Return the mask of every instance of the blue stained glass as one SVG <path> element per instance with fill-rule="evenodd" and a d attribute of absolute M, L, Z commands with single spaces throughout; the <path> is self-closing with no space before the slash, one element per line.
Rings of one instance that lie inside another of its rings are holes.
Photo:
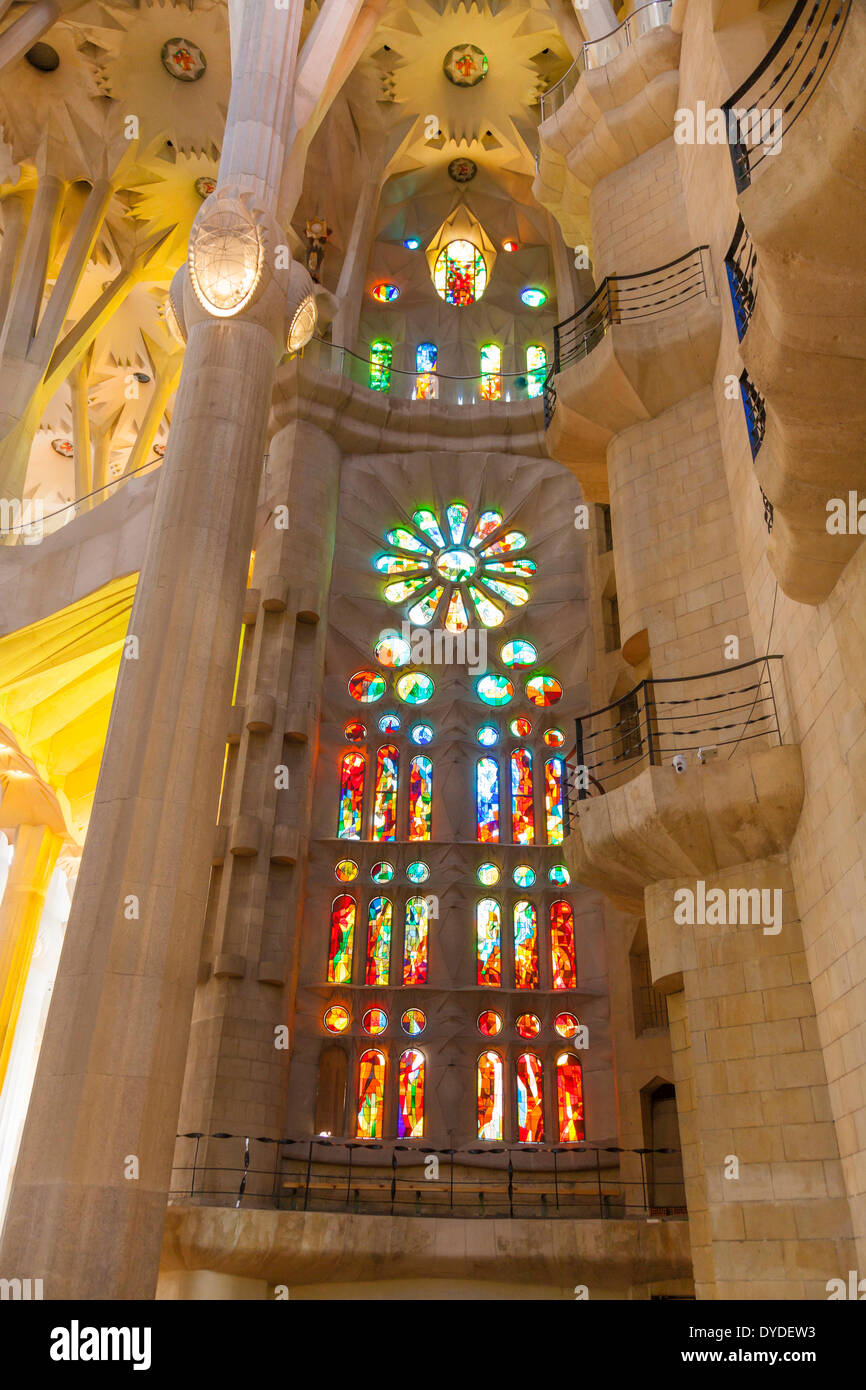
<path fill-rule="evenodd" d="M 499 841 L 499 768 L 495 759 L 485 757 L 478 760 L 476 771 L 476 790 L 477 840 L 483 843 L 495 843 Z"/>

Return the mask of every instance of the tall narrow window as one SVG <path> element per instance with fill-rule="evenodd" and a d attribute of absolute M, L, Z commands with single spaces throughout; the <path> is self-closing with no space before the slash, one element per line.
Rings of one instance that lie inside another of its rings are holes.
<path fill-rule="evenodd" d="M 410 898 L 406 901 L 405 916 L 403 985 L 414 985 L 427 983 L 427 957 L 429 914 L 429 904 L 426 898 L 418 896 Z"/>
<path fill-rule="evenodd" d="M 540 1059 L 532 1053 L 524 1053 L 518 1057 L 516 1071 L 518 1142 L 523 1143 L 541 1142 L 544 1138 L 542 1071 Z"/>
<path fill-rule="evenodd" d="M 432 762 L 428 757 L 419 755 L 411 759 L 409 781 L 409 814 L 408 837 L 410 841 L 425 841 L 431 839 L 432 797 Z"/>
<path fill-rule="evenodd" d="M 424 1107 L 425 1063 L 423 1054 L 410 1048 L 401 1055 L 399 1067 L 398 1096 L 399 1100 L 398 1113 L 398 1138 L 408 1137 L 417 1138 L 423 1137 L 424 1127 Z"/>
<path fill-rule="evenodd" d="M 390 390 L 393 347 L 389 341 L 382 339 L 377 339 L 371 345 L 371 355 L 369 375 L 369 385 L 371 389 L 386 392 Z"/>
<path fill-rule="evenodd" d="M 353 944 L 356 913 L 355 899 L 348 895 L 341 895 L 335 899 L 332 905 L 328 973 L 328 982 L 335 984 L 349 983 L 351 979 Z"/>
<path fill-rule="evenodd" d="M 368 911 L 368 930 L 365 981 L 367 985 L 385 986 L 388 984 L 392 927 L 392 902 L 387 898 L 378 896 L 371 899 Z"/>
<path fill-rule="evenodd" d="M 376 766 L 376 775 L 373 817 L 372 838 L 376 841 L 395 841 L 396 835 L 398 773 L 398 749 L 392 745 L 385 745 L 378 750 Z"/>
<path fill-rule="evenodd" d="M 480 352 L 481 372 L 480 393 L 483 400 L 496 401 L 501 400 L 502 390 L 501 365 L 501 349 L 497 344 L 487 343 L 482 346 Z"/>
<path fill-rule="evenodd" d="M 524 899 L 515 903 L 513 911 L 515 970 L 515 984 L 517 988 L 538 989 L 538 965 L 537 912 L 534 904 Z"/>
<path fill-rule="evenodd" d="M 546 349 L 540 345 L 534 344 L 528 346 L 526 350 L 527 392 L 531 398 L 542 396 L 547 364 Z"/>
<path fill-rule="evenodd" d="M 550 926 L 553 988 L 560 990 L 577 988 L 573 915 L 571 904 L 565 901 L 556 901 L 550 905 Z"/>
<path fill-rule="evenodd" d="M 420 400 L 437 399 L 439 394 L 439 382 L 436 374 L 437 368 L 438 349 L 434 343 L 423 343 L 416 348 L 416 399 Z"/>
<path fill-rule="evenodd" d="M 581 1067 L 578 1058 L 573 1053 L 563 1052 L 556 1059 L 556 1081 L 559 1133 L 559 1142 L 578 1142 L 584 1140 L 584 1114 Z"/>
<path fill-rule="evenodd" d="M 339 803 L 338 838 L 345 839 L 360 839 L 365 769 L 366 764 L 364 756 L 357 752 L 349 751 L 344 756 L 341 763 L 340 798 Z"/>
<path fill-rule="evenodd" d="M 558 758 L 551 758 L 545 762 L 545 810 L 547 839 L 549 844 L 558 845 L 563 842 L 564 782 L 564 761 Z"/>
<path fill-rule="evenodd" d="M 494 1051 L 487 1051 L 479 1057 L 477 1071 L 477 1097 L 478 1139 L 501 1140 L 503 1136 L 503 1062 L 499 1054 Z"/>
<path fill-rule="evenodd" d="M 500 814 L 499 805 L 499 770 L 497 760 L 486 756 L 478 761 L 476 769 L 476 795 L 477 839 L 483 843 L 498 843 Z"/>
<path fill-rule="evenodd" d="M 512 837 L 514 844 L 527 845 L 534 843 L 534 819 L 532 773 L 532 754 L 527 748 L 518 748 L 511 754 Z"/>
<path fill-rule="evenodd" d="M 501 911 L 499 903 L 490 897 L 479 900 L 476 909 L 476 932 L 477 984 L 482 985 L 499 987 L 501 983 Z"/>
<path fill-rule="evenodd" d="M 381 1138 L 383 1128 L 384 1106 L 385 1057 L 383 1053 L 375 1049 L 370 1049 L 363 1053 L 360 1060 L 359 1075 L 357 1128 L 357 1137 L 365 1139 Z"/>

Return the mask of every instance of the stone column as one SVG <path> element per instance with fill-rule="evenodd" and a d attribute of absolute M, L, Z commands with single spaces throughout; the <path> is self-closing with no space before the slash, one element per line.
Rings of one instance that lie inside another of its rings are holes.
<path fill-rule="evenodd" d="M 16 832 L 14 855 L 0 906 L 0 1089 L 5 1077 L 14 1034 L 46 895 L 62 844 L 60 837 L 46 826 L 21 825 Z"/>
<path fill-rule="evenodd" d="M 353 351 L 357 351 L 359 324 L 364 283 L 378 208 L 381 183 L 381 170 L 369 175 L 362 185 L 336 293 L 340 306 L 333 322 L 332 342 Z"/>

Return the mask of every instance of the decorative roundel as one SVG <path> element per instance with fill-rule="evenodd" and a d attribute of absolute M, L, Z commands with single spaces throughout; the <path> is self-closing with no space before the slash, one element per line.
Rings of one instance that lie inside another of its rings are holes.
<path fill-rule="evenodd" d="M 422 1010 L 417 1008 L 410 1008 L 404 1012 L 401 1018 L 401 1026 L 405 1032 L 411 1036 L 416 1036 L 423 1032 L 426 1026 L 426 1016 Z"/>
<path fill-rule="evenodd" d="M 430 724 L 424 723 L 419 723 L 412 726 L 409 731 L 409 737 L 412 743 L 418 746 L 425 746 L 431 742 L 434 736 L 434 729 Z"/>
<path fill-rule="evenodd" d="M 560 748 L 564 746 L 565 742 L 565 734 L 560 728 L 551 728 L 543 732 L 543 739 L 546 745 L 553 748 Z"/>
<path fill-rule="evenodd" d="M 434 683 L 428 675 L 420 672 L 409 672 L 398 678 L 395 687 L 396 695 L 407 704 L 417 705 L 425 703 L 432 697 L 434 690 Z"/>
<path fill-rule="evenodd" d="M 378 721 L 378 727 L 381 733 L 394 733 L 399 731 L 402 726 L 402 721 L 400 717 L 393 713 L 382 714 Z"/>
<path fill-rule="evenodd" d="M 162 45 L 161 60 L 166 71 L 177 80 L 185 82 L 192 82 L 200 79 L 206 71 L 207 61 L 202 49 L 196 44 L 179 36 L 168 40 Z"/>
<path fill-rule="evenodd" d="M 430 871 L 428 865 L 422 861 L 414 861 L 407 866 L 406 871 L 406 875 L 410 882 L 417 884 L 424 882 L 429 876 Z"/>
<path fill-rule="evenodd" d="M 318 310 L 315 298 L 312 294 L 306 294 L 298 305 L 292 317 L 287 336 L 287 348 L 289 352 L 295 353 L 300 351 L 311 339 L 318 324 Z"/>
<path fill-rule="evenodd" d="M 524 639 L 514 639 L 505 643 L 500 650 L 500 656 L 503 664 L 509 667 L 527 667 L 531 665 L 537 660 L 538 654 L 535 646 Z"/>
<path fill-rule="evenodd" d="M 486 704 L 494 707 L 505 705 L 513 698 L 514 688 L 510 680 L 499 674 L 488 674 L 479 678 L 475 684 L 476 695 Z"/>
<path fill-rule="evenodd" d="M 515 885 L 521 888 L 527 888 L 532 886 L 536 880 L 536 872 L 528 865 L 522 864 L 515 867 L 512 873 L 512 877 Z"/>
<path fill-rule="evenodd" d="M 477 742 L 484 747 L 494 747 L 499 741 L 499 731 L 494 725 L 486 724 L 478 729 L 476 734 Z"/>
<path fill-rule="evenodd" d="M 526 682 L 525 691 L 527 698 L 538 707 L 548 707 L 553 705 L 561 699 L 563 691 L 560 682 L 551 676 L 543 675 L 535 675 Z"/>
<path fill-rule="evenodd" d="M 334 1005 L 328 1008 L 323 1017 L 324 1026 L 329 1032 L 338 1034 L 346 1031 L 349 1027 L 350 1017 L 346 1007 Z"/>
<path fill-rule="evenodd" d="M 556 886 L 566 886 L 570 884 L 570 873 L 564 864 L 553 864 L 548 871 L 548 878 L 550 882 Z"/>
<path fill-rule="evenodd" d="M 521 300 L 526 306 L 534 308 L 540 308 L 546 303 L 547 295 L 545 291 L 538 287 L 526 287 L 521 293 Z"/>
<path fill-rule="evenodd" d="M 336 877 L 338 881 L 345 883 L 353 881 L 357 876 L 359 871 L 357 863 L 349 859 L 344 859 L 337 864 L 334 871 Z"/>
<path fill-rule="evenodd" d="M 443 60 L 443 71 L 450 82 L 459 87 L 474 87 L 486 77 L 489 65 L 486 54 L 474 44 L 464 43 L 452 47 L 446 54 Z"/>
<path fill-rule="evenodd" d="M 449 177 L 456 183 L 467 183 L 474 179 L 477 172 L 477 165 L 473 160 L 463 157 L 452 159 L 448 166 Z"/>
<path fill-rule="evenodd" d="M 344 736 L 347 741 L 351 743 L 358 743 L 363 742 L 367 735 L 367 730 L 363 723 L 353 720 L 346 723 L 344 730 Z"/>
<path fill-rule="evenodd" d="M 521 738 L 528 737 L 532 731 L 532 726 L 530 721 L 525 718 L 516 718 L 510 722 L 509 727 L 511 733 L 514 737 Z"/>
<path fill-rule="evenodd" d="M 371 880 L 377 884 L 382 884 L 390 882 L 394 876 L 394 867 L 386 861 L 380 861 L 375 864 L 371 870 Z"/>
<path fill-rule="evenodd" d="M 476 872 L 477 879 L 480 884 L 487 887 L 495 885 L 499 881 L 501 874 L 499 868 L 495 863 L 487 862 L 480 865 Z"/>
<path fill-rule="evenodd" d="M 527 1039 L 536 1037 L 540 1031 L 541 1027 L 540 1019 L 536 1015 L 529 1013 L 524 1013 L 517 1018 L 516 1025 L 519 1036 Z"/>
<path fill-rule="evenodd" d="M 368 670 L 363 670 L 355 673 L 350 679 L 348 685 L 349 694 L 356 700 L 362 703 L 372 703 L 380 699 L 386 690 L 386 681 L 379 673 Z"/>
<path fill-rule="evenodd" d="M 576 1017 L 570 1013 L 559 1013 L 554 1020 L 554 1027 L 556 1032 L 562 1037 L 569 1040 L 575 1036 L 580 1025 Z"/>
<path fill-rule="evenodd" d="M 59 437 L 52 440 L 51 446 L 53 450 L 63 458 L 71 458 L 74 454 L 74 447 L 71 440 Z"/>
<path fill-rule="evenodd" d="M 501 1015 L 497 1012 L 493 1010 L 487 1010 L 478 1015 L 477 1026 L 482 1035 L 486 1037 L 495 1037 L 502 1031 L 503 1021 Z"/>
<path fill-rule="evenodd" d="M 251 300 L 261 279 L 265 253 L 263 232 L 245 203 L 239 200 L 223 200 L 204 204 L 192 231 L 188 254 L 188 265 L 191 284 L 200 303 L 211 316 L 228 318 L 238 314 Z"/>
<path fill-rule="evenodd" d="M 378 301 L 388 303 L 395 301 L 400 296 L 400 289 L 396 285 L 384 282 L 381 282 L 373 286 L 371 293 L 372 297 Z"/>
<path fill-rule="evenodd" d="M 201 176 L 195 180 L 194 185 L 195 191 L 199 197 L 203 200 L 215 192 L 217 185 L 217 181 L 215 177 L 211 176 Z"/>
<path fill-rule="evenodd" d="M 377 1007 L 373 1007 L 365 1012 L 362 1019 L 362 1027 L 365 1032 L 370 1035 L 376 1035 L 382 1033 L 388 1026 L 388 1015 L 384 1009 Z"/>
<path fill-rule="evenodd" d="M 411 657 L 411 648 L 409 642 L 401 636 L 395 633 L 383 633 L 374 648 L 374 655 L 381 665 L 393 668 L 398 668 L 409 664 Z"/>

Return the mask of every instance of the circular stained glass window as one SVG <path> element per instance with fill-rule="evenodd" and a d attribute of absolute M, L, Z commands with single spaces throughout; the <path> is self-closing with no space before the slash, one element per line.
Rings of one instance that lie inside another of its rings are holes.
<path fill-rule="evenodd" d="M 367 732 L 365 726 L 358 721 L 349 721 L 345 726 L 344 731 L 344 735 L 347 741 L 351 743 L 361 743 L 366 737 Z"/>
<path fill-rule="evenodd" d="M 523 1038 L 533 1038 L 537 1036 L 540 1031 L 541 1025 L 539 1018 L 535 1015 L 530 1013 L 524 1013 L 517 1018 L 516 1025 L 519 1036 Z"/>
<path fill-rule="evenodd" d="M 473 43 L 464 43 L 451 48 L 446 54 L 443 60 L 443 70 L 447 78 L 455 85 L 463 87 L 475 86 L 486 77 L 488 69 L 488 60 L 486 54 Z"/>
<path fill-rule="evenodd" d="M 560 700 L 563 692 L 560 682 L 551 676 L 537 675 L 528 680 L 525 687 L 526 696 L 535 705 L 541 707 L 551 706 Z"/>
<path fill-rule="evenodd" d="M 418 672 L 409 672 L 398 678 L 395 687 L 398 697 L 406 703 L 416 705 L 425 703 L 432 697 L 434 689 L 434 683 L 428 675 Z"/>
<path fill-rule="evenodd" d="M 576 1035 L 579 1027 L 579 1023 L 577 1019 L 573 1014 L 567 1013 L 559 1013 L 554 1020 L 554 1027 L 556 1032 L 563 1038 L 570 1039 Z"/>
<path fill-rule="evenodd" d="M 426 1026 L 426 1016 L 423 1011 L 417 1008 L 410 1008 L 404 1012 L 401 1018 L 401 1026 L 405 1032 L 411 1036 L 417 1036 L 423 1031 Z"/>
<path fill-rule="evenodd" d="M 547 294 L 543 289 L 536 287 L 526 287 L 521 293 L 521 299 L 523 303 L 529 307 L 536 308 L 543 306 L 547 299 Z"/>
<path fill-rule="evenodd" d="M 523 639 L 514 639 L 504 644 L 501 649 L 500 656 L 503 664 L 509 667 L 524 667 L 532 665 L 537 659 L 538 654 L 535 645 Z"/>
<path fill-rule="evenodd" d="M 478 696 L 485 704 L 492 706 L 501 706 L 507 704 L 513 698 L 514 688 L 510 680 L 501 675 L 489 674 L 478 679 L 475 684 L 475 689 Z"/>
<path fill-rule="evenodd" d="M 509 727 L 511 734 L 515 737 L 521 738 L 530 736 L 532 729 L 531 722 L 524 718 L 518 718 L 510 722 Z"/>
<path fill-rule="evenodd" d="M 348 689 L 351 696 L 356 700 L 363 703 L 373 703 L 382 697 L 386 689 L 385 679 L 378 673 L 373 671 L 364 670 L 355 673 L 348 682 Z"/>
<path fill-rule="evenodd" d="M 376 1035 L 381 1033 L 388 1027 L 388 1014 L 381 1008 L 375 1007 L 366 1011 L 362 1020 L 362 1026 L 365 1032 L 371 1035 Z"/>
<path fill-rule="evenodd" d="M 358 876 L 358 866 L 356 862 L 348 859 L 339 862 L 336 866 L 334 872 L 337 880 L 344 883 L 353 881 Z"/>
<path fill-rule="evenodd" d="M 564 864 L 554 864 L 548 871 L 548 878 L 551 883 L 557 886 L 564 886 L 570 884 L 570 873 Z"/>
<path fill-rule="evenodd" d="M 563 747 L 565 742 L 565 736 L 563 730 L 556 728 L 551 728 L 544 732 L 543 737 L 545 744 L 550 747 L 557 748 Z"/>
<path fill-rule="evenodd" d="M 466 581 L 474 575 L 478 567 L 478 559 L 473 553 L 460 549 L 451 549 L 442 553 L 436 560 L 436 567 L 441 576 L 448 582 L 457 584 Z"/>
<path fill-rule="evenodd" d="M 536 882 L 536 872 L 528 865 L 523 864 L 515 867 L 512 873 L 512 877 L 515 884 L 519 887 L 524 888 L 530 887 Z"/>
<path fill-rule="evenodd" d="M 478 1017 L 477 1022 L 477 1026 L 482 1035 L 489 1037 L 495 1037 L 501 1032 L 503 1024 L 501 1015 L 495 1011 L 488 1010 L 481 1013 Z"/>
<path fill-rule="evenodd" d="M 499 731 L 495 726 L 487 724 L 477 730 L 476 737 L 479 744 L 484 747 L 493 747 L 499 742 Z"/>
<path fill-rule="evenodd" d="M 434 264 L 433 281 L 438 294 L 445 302 L 458 307 L 471 305 L 482 297 L 487 283 L 487 267 L 483 255 L 473 243 L 465 240 L 454 240 L 441 249 Z"/>
<path fill-rule="evenodd" d="M 373 287 L 371 291 L 372 297 L 378 301 L 388 303 L 392 302 L 398 298 L 401 290 L 396 285 L 384 282 L 380 282 Z"/>
<path fill-rule="evenodd" d="M 374 656 L 380 664 L 388 667 L 397 668 L 407 665 L 411 658 L 411 650 L 409 642 L 404 638 L 396 634 L 382 634 L 374 649 Z"/>
<path fill-rule="evenodd" d="M 371 879 L 374 883 L 381 884 L 390 882 L 394 876 L 394 869 L 392 865 L 386 861 L 380 861 L 375 864 L 371 870 Z"/>
<path fill-rule="evenodd" d="M 407 866 L 406 875 L 410 882 L 417 884 L 425 881 L 429 876 L 429 868 L 427 864 L 422 861 L 414 861 Z"/>
<path fill-rule="evenodd" d="M 420 723 L 412 726 L 409 732 L 409 736 L 411 741 L 418 746 L 424 746 L 430 743 L 434 736 L 434 730 L 431 725 L 424 723 Z"/>
<path fill-rule="evenodd" d="M 479 866 L 476 872 L 476 876 L 479 883 L 484 886 L 492 886 L 499 882 L 500 876 L 500 869 L 496 864 L 488 862 Z"/>
<path fill-rule="evenodd" d="M 346 1031 L 349 1025 L 350 1019 L 348 1011 L 342 1006 L 334 1005 L 327 1009 L 323 1018 L 325 1028 L 332 1033 L 342 1033 Z"/>
<path fill-rule="evenodd" d="M 402 725 L 402 721 L 398 715 L 391 713 L 380 716 L 378 723 L 378 727 L 381 733 L 393 733 L 399 731 Z"/>

